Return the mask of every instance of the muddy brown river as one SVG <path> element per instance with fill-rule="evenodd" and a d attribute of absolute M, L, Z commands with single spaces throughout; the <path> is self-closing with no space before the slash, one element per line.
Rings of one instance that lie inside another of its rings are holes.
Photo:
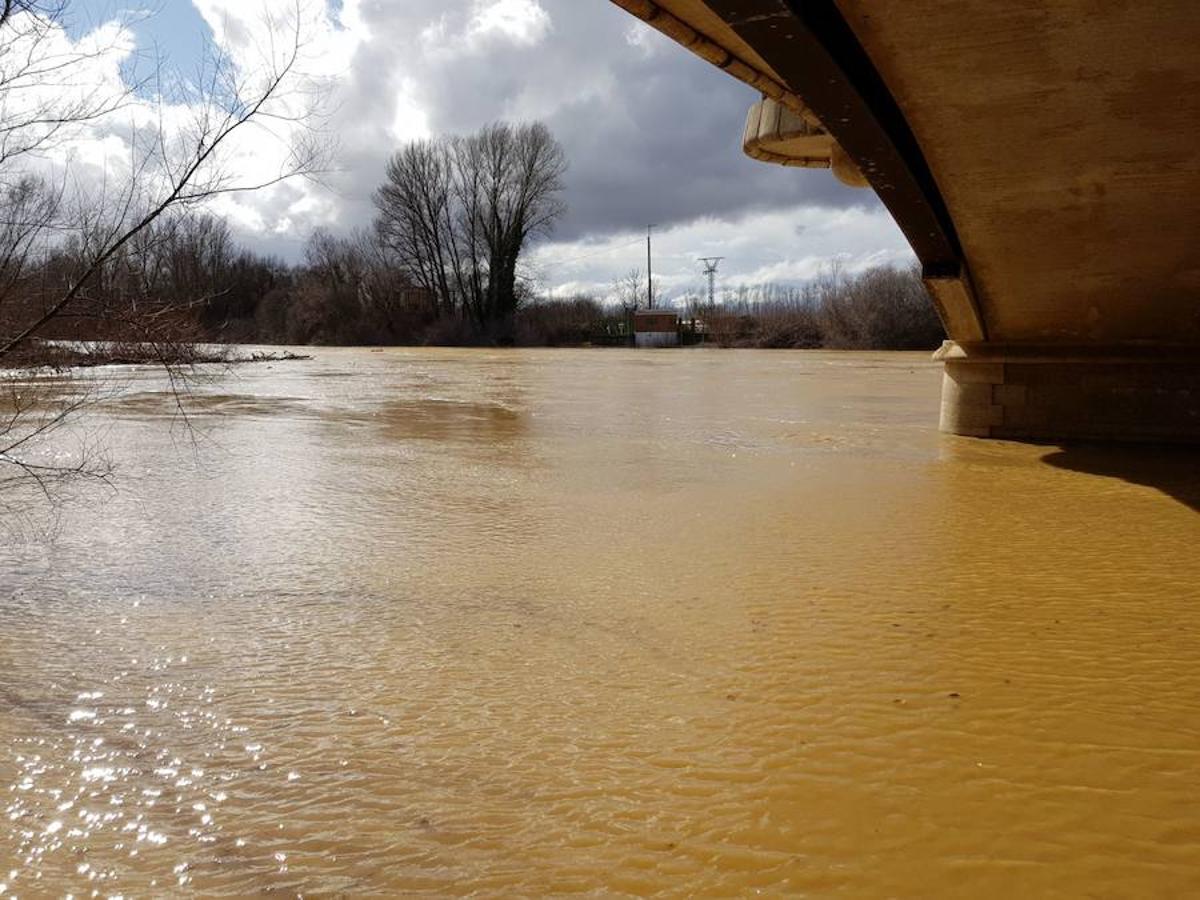
<path fill-rule="evenodd" d="M 118 467 L 115 488 L 83 492 L 57 515 L 10 515 L 0 545 L 0 895 L 9 896 L 477 895 L 786 895 L 878 897 L 1183 897 L 1200 895 L 1200 489 L 1194 456 L 1182 452 L 1034 446 L 945 437 L 935 431 L 940 374 L 927 355 L 742 352 L 323 350 L 313 360 L 242 367 L 192 385 L 187 430 L 154 372 L 105 373 L 123 392 L 88 421 Z"/>

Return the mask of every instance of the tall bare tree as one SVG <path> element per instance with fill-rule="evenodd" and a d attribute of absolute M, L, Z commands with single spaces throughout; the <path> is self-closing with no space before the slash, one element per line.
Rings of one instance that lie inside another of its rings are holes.
<path fill-rule="evenodd" d="M 375 192 L 377 234 L 415 284 L 435 295 L 442 310 L 467 315 L 485 335 L 501 338 L 511 336 L 512 320 L 521 299 L 519 266 L 523 252 L 535 236 L 548 234 L 565 209 L 561 199 L 566 160 L 562 147 L 542 123 L 515 125 L 497 122 L 468 137 L 449 137 L 413 142 L 396 153 L 388 163 L 385 183 Z"/>

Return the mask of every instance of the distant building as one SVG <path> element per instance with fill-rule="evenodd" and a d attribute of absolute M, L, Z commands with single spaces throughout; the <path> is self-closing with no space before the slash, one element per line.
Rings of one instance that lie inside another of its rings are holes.
<path fill-rule="evenodd" d="M 674 311 L 654 310 L 636 310 L 633 314 L 635 342 L 635 347 L 679 347 L 679 317 Z"/>

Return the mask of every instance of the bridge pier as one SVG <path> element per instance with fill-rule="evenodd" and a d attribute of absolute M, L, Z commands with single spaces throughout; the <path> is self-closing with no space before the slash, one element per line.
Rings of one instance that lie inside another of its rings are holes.
<path fill-rule="evenodd" d="M 940 425 L 943 432 L 968 436 L 1025 440 L 1101 440 L 1158 441 L 1200 443 L 1200 357 L 1193 351 L 1152 346 L 1113 348 L 975 344 L 947 341 L 934 357 L 945 363 Z"/>

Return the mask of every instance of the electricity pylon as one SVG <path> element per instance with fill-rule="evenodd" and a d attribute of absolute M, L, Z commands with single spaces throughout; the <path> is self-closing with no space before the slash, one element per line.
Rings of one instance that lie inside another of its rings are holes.
<path fill-rule="evenodd" d="M 701 258 L 708 280 L 708 298 L 710 306 L 715 305 L 715 280 L 718 267 L 724 257 L 714 257 L 712 258 Z"/>

